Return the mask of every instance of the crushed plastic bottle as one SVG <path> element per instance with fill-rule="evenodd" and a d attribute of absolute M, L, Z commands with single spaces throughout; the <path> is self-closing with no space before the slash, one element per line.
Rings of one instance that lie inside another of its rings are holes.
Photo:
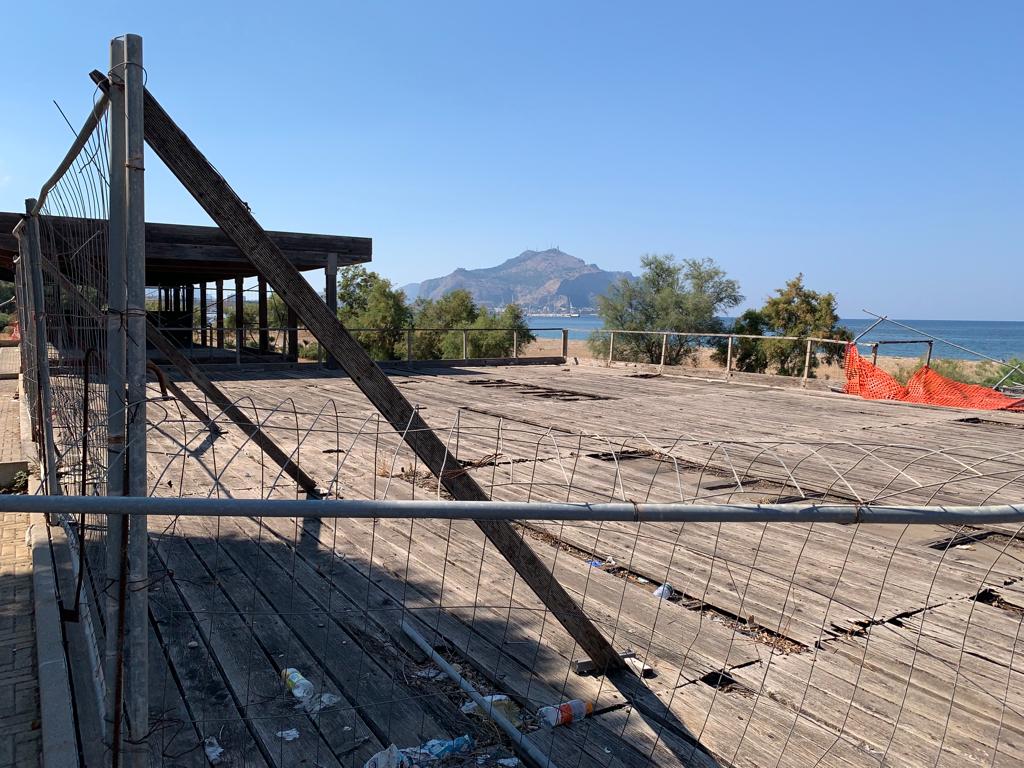
<path fill-rule="evenodd" d="M 575 699 L 556 706 L 546 706 L 539 709 L 537 713 L 537 718 L 544 726 L 553 727 L 570 724 L 575 721 L 581 720 L 593 713 L 593 703 Z"/>
<path fill-rule="evenodd" d="M 667 600 L 673 596 L 674 590 L 672 586 L 667 583 L 663 583 L 653 592 L 654 596 L 660 599 Z"/>
<path fill-rule="evenodd" d="M 295 668 L 286 668 L 282 670 L 281 676 L 287 688 L 297 700 L 304 702 L 310 698 L 314 692 L 314 688 L 311 682 L 307 679 Z"/>
<path fill-rule="evenodd" d="M 209 762 L 213 765 L 221 764 L 224 750 L 219 744 L 216 737 L 210 736 L 205 738 L 203 744 L 205 753 Z"/>

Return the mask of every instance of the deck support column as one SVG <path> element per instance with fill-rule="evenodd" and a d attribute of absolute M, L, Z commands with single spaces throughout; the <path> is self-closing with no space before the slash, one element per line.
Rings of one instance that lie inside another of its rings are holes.
<path fill-rule="evenodd" d="M 325 300 L 328 308 L 335 317 L 337 317 L 338 311 L 337 286 L 338 266 L 338 254 L 333 252 L 328 254 L 328 263 L 325 269 Z M 338 365 L 336 360 L 332 355 L 328 354 L 326 360 L 326 367 L 329 369 L 337 369 Z"/>
<path fill-rule="evenodd" d="M 208 342 L 208 332 L 207 313 L 208 309 L 207 302 L 207 283 L 204 281 L 199 283 L 200 293 L 200 340 L 201 346 L 205 348 Z"/>
<path fill-rule="evenodd" d="M 267 284 L 264 277 L 258 276 L 258 346 L 260 354 L 267 354 L 269 351 L 269 330 L 268 307 Z"/>
<path fill-rule="evenodd" d="M 217 329 L 216 334 L 216 345 L 218 349 L 223 349 L 225 345 L 225 341 L 224 282 L 221 278 L 216 281 L 216 325 Z"/>
<path fill-rule="evenodd" d="M 287 312 L 287 354 L 286 359 L 290 362 L 297 362 L 298 358 L 298 329 L 299 319 L 297 313 L 289 306 Z"/>
<path fill-rule="evenodd" d="M 241 354 L 244 344 L 244 285 L 242 277 L 235 277 L 235 340 L 236 362 L 240 362 Z"/>

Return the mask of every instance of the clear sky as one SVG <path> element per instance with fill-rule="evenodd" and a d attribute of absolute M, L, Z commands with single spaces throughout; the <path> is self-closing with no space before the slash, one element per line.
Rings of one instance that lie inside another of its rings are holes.
<path fill-rule="evenodd" d="M 4 5 L 5 117 L 0 123 L 0 210 L 19 210 L 56 166 L 72 136 L 51 101 L 55 100 L 78 125 L 93 102 L 88 70 L 106 67 L 109 37 L 125 32 L 143 34 L 149 87 L 269 228 L 373 236 L 375 268 L 399 284 L 444 274 L 455 268 L 493 265 L 528 248 L 558 247 L 605 268 L 637 270 L 642 253 L 715 258 L 741 285 L 750 305 L 802 270 L 810 287 L 837 292 L 843 316 L 859 316 L 862 307 L 899 317 L 1024 320 L 1024 2 L 688 3 L 224 2 L 55 3 L 35 0 Z M 206 224 L 206 216 L 150 154 L 147 169 L 147 219 Z"/>

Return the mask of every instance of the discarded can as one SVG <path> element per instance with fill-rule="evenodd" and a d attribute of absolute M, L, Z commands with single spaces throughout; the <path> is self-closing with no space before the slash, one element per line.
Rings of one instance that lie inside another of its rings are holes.
<path fill-rule="evenodd" d="M 554 727 L 568 724 L 583 719 L 591 714 L 593 710 L 593 703 L 575 699 L 556 706 L 546 706 L 539 709 L 537 713 L 537 719 L 543 724 L 549 727 Z"/>
<path fill-rule="evenodd" d="M 281 676 L 286 686 L 295 698 L 303 702 L 309 699 L 314 692 L 314 688 L 311 682 L 307 679 L 295 668 L 287 668 L 282 670 Z"/>

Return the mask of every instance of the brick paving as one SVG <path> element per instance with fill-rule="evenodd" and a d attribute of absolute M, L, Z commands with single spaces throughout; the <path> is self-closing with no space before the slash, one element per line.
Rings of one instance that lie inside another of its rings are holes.
<path fill-rule="evenodd" d="M 16 396 L 18 392 L 18 380 L 0 380 L 0 464 L 9 462 L 24 461 L 20 432 L 20 404 Z"/>
<path fill-rule="evenodd" d="M 39 697 L 37 680 L 34 630 L 31 551 L 26 544 L 26 534 L 29 523 L 28 514 L 0 514 L 0 768 L 37 768 L 40 763 Z"/>

